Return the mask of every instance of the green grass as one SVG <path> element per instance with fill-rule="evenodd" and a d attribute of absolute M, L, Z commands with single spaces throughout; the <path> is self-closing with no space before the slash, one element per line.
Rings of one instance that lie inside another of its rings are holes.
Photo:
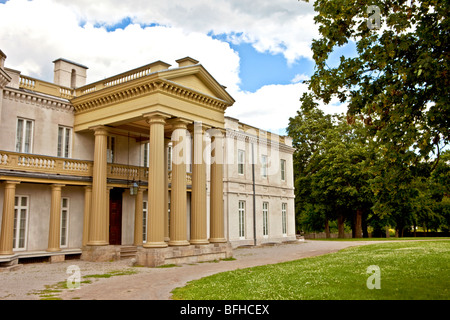
<path fill-rule="evenodd" d="M 417 299 L 426 300 L 431 299 L 435 300 L 450 299 L 450 269 L 450 241 L 435 241 L 397 242 L 367 245 L 345 249 L 340 252 L 278 264 L 244 269 L 221 273 L 190 282 L 187 286 L 173 290 L 173 299 L 200 300 L 204 299 L 213 300 L 370 300 L 412 300 Z M 368 289 L 366 283 L 371 274 L 367 273 L 367 268 L 373 264 L 380 267 L 380 289 Z"/>
<path fill-rule="evenodd" d="M 448 237 L 404 237 L 400 238 L 394 237 L 391 237 L 387 238 L 326 238 L 310 239 L 306 239 L 304 240 L 311 241 L 398 241 L 417 240 L 450 240 L 450 238 Z"/>

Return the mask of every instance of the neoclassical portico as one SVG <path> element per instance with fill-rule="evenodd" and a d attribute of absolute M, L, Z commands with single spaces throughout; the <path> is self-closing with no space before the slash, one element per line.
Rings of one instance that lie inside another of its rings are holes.
<path fill-rule="evenodd" d="M 157 70 L 148 76 L 140 77 L 122 84 L 97 90 L 98 83 L 91 85 L 93 89 L 86 88 L 87 94 L 73 100 L 75 111 L 75 130 L 92 133 L 95 137 L 92 186 L 91 197 L 88 219 L 88 238 L 83 249 L 84 258 L 88 260 L 109 260 L 115 249 L 110 246 L 108 233 L 107 168 L 107 137 L 110 130 L 122 130 L 148 137 L 149 151 L 148 186 L 141 186 L 136 198 L 143 199 L 142 187 L 148 189 L 148 212 L 146 241 L 138 252 L 138 261 L 145 265 L 157 265 L 165 263 L 165 258 L 178 258 L 200 256 L 204 259 L 229 256 L 230 252 L 224 233 L 223 194 L 223 156 L 224 112 L 234 101 L 197 61 L 190 58 L 177 60 L 182 68 L 168 69 L 168 65 L 160 62 L 150 65 L 150 69 Z M 168 227 L 168 193 L 167 150 L 168 140 L 172 143 L 172 155 L 170 224 Z M 192 160 L 192 186 L 190 226 L 187 225 L 187 177 L 186 164 Z M 135 233 L 141 228 L 141 204 L 136 199 Z M 207 180 L 208 168 L 210 173 L 209 224 L 207 211 Z M 193 158 L 187 160 L 187 143 L 191 141 L 192 136 Z M 140 246 L 142 242 L 139 235 L 135 234 L 135 244 Z M 190 239 L 186 232 L 190 228 Z M 208 226 L 210 236 L 208 240 Z"/>

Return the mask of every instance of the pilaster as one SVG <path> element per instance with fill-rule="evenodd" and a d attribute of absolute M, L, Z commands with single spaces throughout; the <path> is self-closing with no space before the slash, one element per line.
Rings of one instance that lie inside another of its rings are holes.
<path fill-rule="evenodd" d="M 47 252 L 56 252 L 61 250 L 60 245 L 61 218 L 61 192 L 63 185 L 57 184 L 53 184 L 55 185 L 51 185 L 51 200 L 50 217 L 49 230 L 48 247 Z"/>
<path fill-rule="evenodd" d="M 135 218 L 134 239 L 134 245 L 137 246 L 142 246 L 143 242 L 143 195 L 144 189 L 142 188 L 138 188 L 138 191 L 135 198 Z"/>
<path fill-rule="evenodd" d="M 83 232 L 82 245 L 85 246 L 87 245 L 89 234 L 89 223 L 91 207 L 92 199 L 92 186 L 87 186 L 85 187 L 84 208 L 84 213 L 83 228 Z"/>
<path fill-rule="evenodd" d="M 13 254 L 13 243 L 14 221 L 14 215 L 15 197 L 16 185 L 20 183 L 15 181 L 5 181 L 5 187 L 3 203 L 3 209 L 1 229 L 0 242 L 0 255 L 9 255 Z"/>

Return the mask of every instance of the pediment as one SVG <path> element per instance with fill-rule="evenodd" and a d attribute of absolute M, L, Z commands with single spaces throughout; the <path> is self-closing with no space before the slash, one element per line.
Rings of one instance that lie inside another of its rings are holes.
<path fill-rule="evenodd" d="M 198 92 L 224 101 L 230 106 L 236 101 L 229 95 L 224 86 L 217 82 L 202 65 L 196 65 L 187 67 L 174 69 L 170 69 L 160 73 L 159 77 Z"/>

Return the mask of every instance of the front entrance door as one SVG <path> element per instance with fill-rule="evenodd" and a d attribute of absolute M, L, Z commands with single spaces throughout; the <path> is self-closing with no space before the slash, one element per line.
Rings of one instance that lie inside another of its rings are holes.
<path fill-rule="evenodd" d="M 110 245 L 121 245 L 122 218 L 122 197 L 123 189 L 114 188 L 110 192 L 110 203 L 109 205 L 110 211 L 109 240 Z"/>

